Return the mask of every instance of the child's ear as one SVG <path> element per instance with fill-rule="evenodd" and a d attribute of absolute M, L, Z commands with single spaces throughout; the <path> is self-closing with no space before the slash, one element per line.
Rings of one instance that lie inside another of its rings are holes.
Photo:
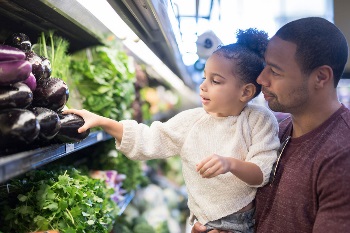
<path fill-rule="evenodd" d="M 256 92 L 256 86 L 254 84 L 250 83 L 243 85 L 242 90 L 242 94 L 240 100 L 243 102 L 247 102 L 251 100 L 254 96 Z"/>

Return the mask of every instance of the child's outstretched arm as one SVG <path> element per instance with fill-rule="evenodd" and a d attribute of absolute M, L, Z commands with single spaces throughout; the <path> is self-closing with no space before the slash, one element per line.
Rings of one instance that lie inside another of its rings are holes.
<path fill-rule="evenodd" d="M 196 165 L 196 170 L 201 174 L 203 178 L 211 178 L 225 173 L 230 172 L 240 179 L 244 182 L 250 185 L 260 185 L 263 181 L 263 174 L 259 166 L 253 163 L 245 161 L 230 157 L 226 157 L 214 154 L 206 158 Z"/>
<path fill-rule="evenodd" d="M 85 131 L 90 128 L 99 127 L 101 127 L 105 132 L 109 134 L 113 137 L 120 141 L 122 140 L 123 130 L 123 125 L 119 122 L 93 113 L 86 110 L 69 109 L 62 112 L 65 114 L 72 113 L 80 116 L 84 119 L 85 123 L 83 126 L 78 129 L 78 132 L 81 133 Z"/>

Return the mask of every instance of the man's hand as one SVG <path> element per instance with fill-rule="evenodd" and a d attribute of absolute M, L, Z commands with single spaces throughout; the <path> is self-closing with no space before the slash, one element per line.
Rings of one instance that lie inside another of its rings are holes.
<path fill-rule="evenodd" d="M 201 233 L 206 231 L 206 227 L 200 223 L 198 222 L 196 222 L 193 227 L 191 231 L 191 233 Z M 212 230 L 209 232 L 207 233 L 231 233 L 233 232 L 224 231 L 216 230 Z"/>

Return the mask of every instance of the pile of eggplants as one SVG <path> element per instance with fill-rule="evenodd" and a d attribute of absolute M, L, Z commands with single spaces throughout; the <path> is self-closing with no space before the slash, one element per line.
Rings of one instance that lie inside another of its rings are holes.
<path fill-rule="evenodd" d="M 39 141 L 44 142 L 60 142 L 69 143 L 78 142 L 84 139 L 89 135 L 89 131 L 79 134 L 77 130 L 84 124 L 84 120 L 79 116 L 72 114 L 62 115 L 61 111 L 68 100 L 69 96 L 69 89 L 65 82 L 59 78 L 51 77 L 51 67 L 50 62 L 47 58 L 37 55 L 31 48 L 31 43 L 27 35 L 23 33 L 15 33 L 7 38 L 3 44 L 0 44 L 0 147 L 0 152 L 6 150 L 14 148 L 28 148 L 28 145 L 34 144 Z"/>

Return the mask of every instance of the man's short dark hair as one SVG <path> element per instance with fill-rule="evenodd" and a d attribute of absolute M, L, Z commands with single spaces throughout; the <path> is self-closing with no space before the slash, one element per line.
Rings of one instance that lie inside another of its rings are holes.
<path fill-rule="evenodd" d="M 345 38 L 342 32 L 332 23 L 323 18 L 317 17 L 309 17 L 296 20 L 288 23 L 279 29 L 276 34 L 279 38 L 297 44 L 296 60 L 305 74 L 310 74 L 314 69 L 323 65 L 329 65 L 333 70 L 335 87 L 336 87 L 344 71 L 348 56 L 348 46 Z"/>

